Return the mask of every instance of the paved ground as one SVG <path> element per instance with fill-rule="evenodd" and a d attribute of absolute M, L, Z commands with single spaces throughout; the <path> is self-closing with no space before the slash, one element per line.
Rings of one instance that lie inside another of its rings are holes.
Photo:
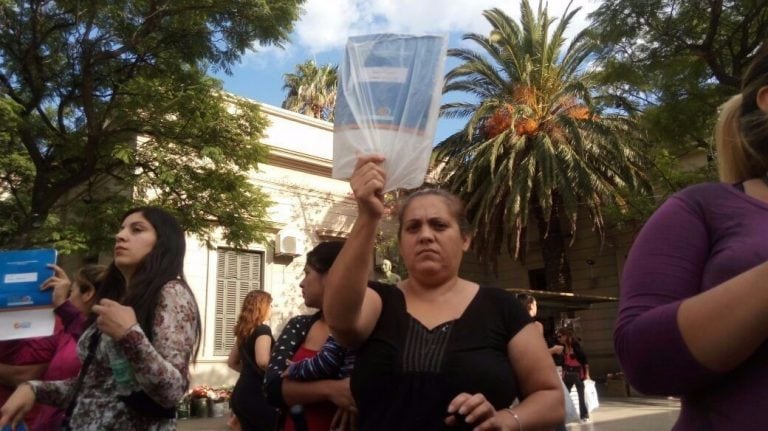
<path fill-rule="evenodd" d="M 604 398 L 600 400 L 600 407 L 592 412 L 592 422 L 588 424 L 568 424 L 568 431 L 658 431 L 669 430 L 677 419 L 679 411 L 679 401 L 660 398 L 632 397 L 634 398 Z M 178 431 L 194 431 L 198 430 L 217 431 L 226 431 L 226 417 L 220 418 L 192 419 L 178 421 Z"/>
<path fill-rule="evenodd" d="M 635 398 L 605 398 L 600 400 L 600 407 L 592 412 L 592 422 L 588 424 L 568 424 L 568 431 L 659 431 L 670 430 L 679 416 L 679 401 L 660 398 L 633 397 Z"/>

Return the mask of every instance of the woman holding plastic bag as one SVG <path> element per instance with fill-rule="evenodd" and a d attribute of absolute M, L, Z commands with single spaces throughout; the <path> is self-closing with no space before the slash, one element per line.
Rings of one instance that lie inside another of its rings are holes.
<path fill-rule="evenodd" d="M 575 422 L 579 420 L 579 414 L 576 410 L 568 389 L 563 382 L 561 382 L 565 407 L 565 422 L 556 426 L 555 431 L 565 431 L 566 427 L 565 423 Z M 524 293 L 520 293 L 515 296 L 526 308 L 530 316 L 534 319 L 533 323 L 544 337 L 544 325 L 536 319 L 538 309 L 538 305 L 535 297 Z M 562 354 L 564 347 L 556 344 L 548 349 L 551 355 L 558 355 Z M 558 370 L 558 377 L 561 377 L 560 372 L 561 366 Z"/>
<path fill-rule="evenodd" d="M 580 417 L 582 423 L 590 422 L 589 411 L 585 390 L 585 381 L 591 381 L 589 374 L 589 367 L 587 358 L 580 344 L 574 335 L 573 330 L 569 328 L 560 328 L 557 332 L 558 345 L 563 347 L 561 355 L 563 372 L 562 377 L 564 383 L 569 393 L 575 385 L 577 391 Z"/>
<path fill-rule="evenodd" d="M 469 225 L 461 201 L 450 193 L 436 189 L 424 189 L 414 192 L 400 205 L 400 252 L 409 277 L 395 285 L 368 282 L 369 269 L 373 267 L 373 249 L 379 222 L 384 213 L 383 190 L 386 174 L 382 166 L 383 156 L 367 155 L 359 158 L 351 183 L 358 207 L 358 216 L 341 252 L 328 273 L 323 300 L 323 311 L 331 331 L 340 343 L 349 347 L 360 347 L 350 383 L 359 414 L 359 430 L 450 430 L 468 426 L 476 430 L 523 430 L 550 429 L 564 420 L 562 391 L 544 339 L 526 311 L 513 295 L 501 289 L 486 288 L 458 276 L 459 266 L 471 240 Z M 521 403 L 511 406 L 517 397 Z"/>

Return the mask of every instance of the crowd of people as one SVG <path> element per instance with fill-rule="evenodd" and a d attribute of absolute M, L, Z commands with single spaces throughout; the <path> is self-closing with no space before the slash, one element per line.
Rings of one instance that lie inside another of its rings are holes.
<path fill-rule="evenodd" d="M 456 196 L 435 187 L 412 191 L 399 205 L 397 237 L 406 278 L 391 273 L 391 262 L 384 261 L 383 274 L 373 278 L 375 240 L 386 207 L 382 193 L 387 177 L 382 156 L 360 155 L 350 181 L 358 213 L 346 241 L 321 242 L 308 253 L 300 286 L 305 305 L 318 311 L 289 319 L 276 341 L 268 324 L 272 297 L 262 290 L 248 293 L 233 331 L 236 341 L 227 362 L 239 375 L 232 397 L 231 428 L 250 431 L 409 430 L 539 430 L 564 428 L 569 390 L 576 387 L 580 419 L 590 420 L 584 390 L 590 371 L 586 354 L 571 327 L 557 328 L 555 341 L 547 343 L 534 298 L 478 284 L 458 274 L 473 237 L 463 204 Z M 763 285 L 768 273 L 768 229 L 762 228 L 768 212 L 768 46 L 764 46 L 745 75 L 742 90 L 721 109 L 716 136 L 721 182 L 691 186 L 668 199 L 645 224 L 633 244 L 624 268 L 615 338 L 616 353 L 630 382 L 643 393 L 682 396 L 682 410 L 674 430 L 753 430 L 766 402 L 768 343 L 767 291 Z M 0 386 L 16 388 L 0 395 L 0 427 L 27 422 L 29 430 L 70 429 L 175 430 L 175 406 L 189 387 L 189 366 L 196 356 L 202 327 L 196 300 L 184 277 L 185 235 L 177 220 L 162 208 L 142 207 L 126 212 L 117 231 L 112 262 L 107 266 L 90 265 L 79 270 L 72 281 L 58 265 L 41 287 L 51 289 L 57 322 L 53 337 L 0 342 Z"/>
<path fill-rule="evenodd" d="M 249 292 L 233 331 L 236 341 L 227 362 L 239 375 L 231 400 L 233 414 L 229 422 L 231 429 L 304 431 L 402 429 L 548 429 L 563 422 L 564 407 L 561 386 L 543 334 L 521 302 L 504 290 L 484 287 L 458 276 L 458 268 L 472 238 L 462 203 L 453 195 L 439 189 L 424 189 L 411 194 L 403 204 L 399 222 L 400 252 L 409 276 L 401 281 L 368 281 L 373 255 L 373 242 L 384 207 L 378 189 L 385 179 L 380 156 L 363 156 L 351 182 L 360 209 L 356 224 L 346 242 L 322 242 L 309 252 L 300 286 L 306 306 L 319 311 L 290 319 L 275 342 L 268 324 L 272 297 L 262 290 Z M 70 281 L 63 269 L 53 265 L 54 275 L 41 286 L 51 290 L 61 327 L 40 363 L 48 364 L 43 373 L 38 367 L 20 363 L 16 388 L 0 409 L 0 425 L 17 424 L 26 416 L 29 429 L 174 429 L 174 407 L 188 388 L 188 371 L 201 333 L 197 304 L 183 276 L 184 233 L 174 218 L 159 208 L 137 208 L 126 213 L 116 236 L 113 261 L 109 266 L 86 266 Z M 28 415 L 35 404 L 41 411 Z"/>

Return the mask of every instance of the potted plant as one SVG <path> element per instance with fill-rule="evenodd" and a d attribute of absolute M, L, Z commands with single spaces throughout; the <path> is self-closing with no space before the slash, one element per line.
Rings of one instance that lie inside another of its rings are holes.
<path fill-rule="evenodd" d="M 211 389 L 208 385 L 198 385 L 191 391 L 190 410 L 190 415 L 193 417 L 202 418 L 209 417 L 208 398 L 208 394 Z"/>
<path fill-rule="evenodd" d="M 228 387 L 218 387 L 220 388 L 211 389 L 208 393 L 208 397 L 209 417 L 220 417 L 225 416 L 229 408 L 229 401 L 231 397 L 232 389 Z"/>

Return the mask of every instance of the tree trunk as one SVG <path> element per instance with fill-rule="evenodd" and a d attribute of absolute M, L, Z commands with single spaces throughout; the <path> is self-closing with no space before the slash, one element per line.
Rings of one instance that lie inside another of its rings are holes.
<path fill-rule="evenodd" d="M 570 270 L 570 266 L 566 252 L 566 248 L 560 223 L 559 212 L 557 201 L 555 200 L 554 206 L 550 214 L 544 214 L 540 207 L 535 207 L 532 212 L 537 221 L 539 233 L 539 240 L 541 247 L 545 273 L 545 277 L 548 291 L 572 292 L 572 278 Z"/>

